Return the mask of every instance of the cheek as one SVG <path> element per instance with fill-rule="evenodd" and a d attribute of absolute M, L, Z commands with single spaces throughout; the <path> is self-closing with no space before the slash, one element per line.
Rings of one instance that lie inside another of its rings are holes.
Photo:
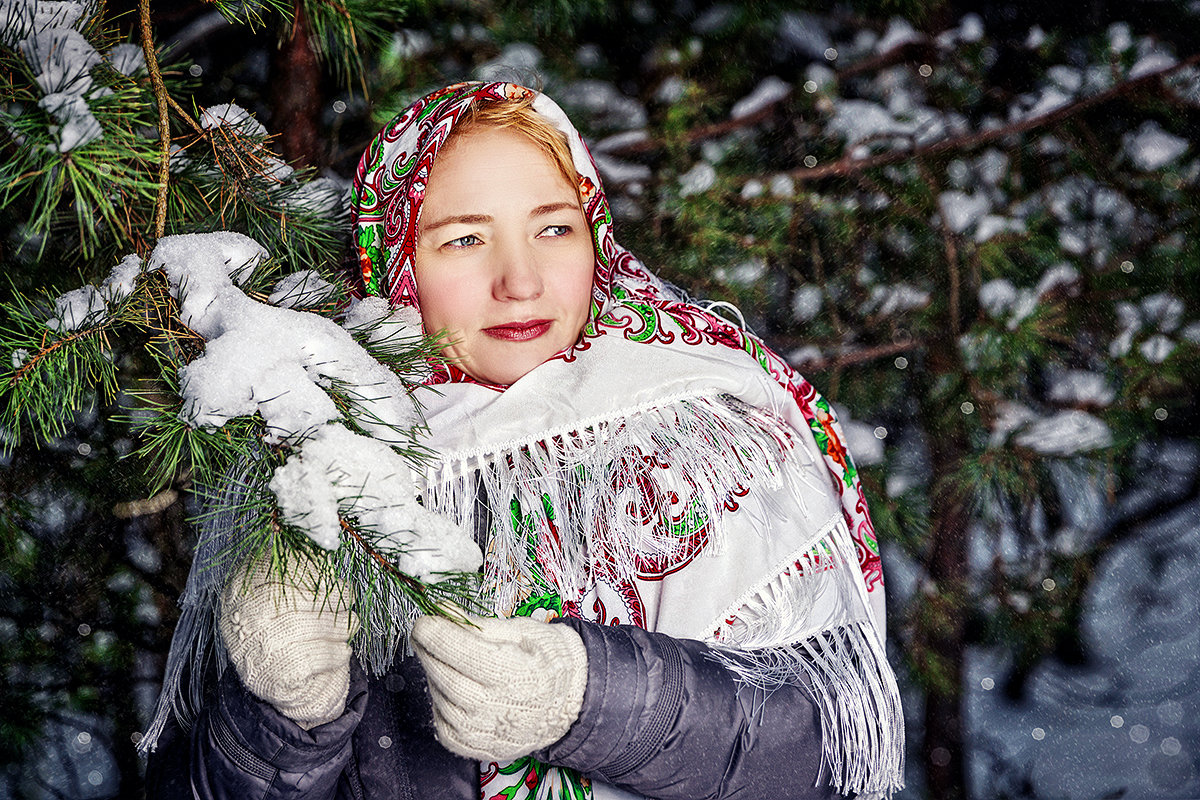
<path fill-rule="evenodd" d="M 591 292 L 595 272 L 594 253 L 589 243 L 586 249 L 582 249 L 573 260 L 569 281 L 569 292 L 573 311 L 581 320 L 587 316 L 591 301 Z"/>
<path fill-rule="evenodd" d="M 462 315 L 461 308 L 465 301 L 461 283 L 448 279 L 446 275 L 436 270 L 423 270 L 418 267 L 416 271 L 416 279 L 422 317 L 427 333 L 435 333 L 442 330 L 453 330 L 459 328 L 458 320 Z"/>

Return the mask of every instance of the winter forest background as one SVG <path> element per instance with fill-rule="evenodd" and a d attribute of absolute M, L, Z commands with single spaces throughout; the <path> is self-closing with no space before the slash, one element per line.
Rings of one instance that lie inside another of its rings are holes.
<path fill-rule="evenodd" d="M 1001 2 L 857 0 L 848 3 L 554 0 L 176 2 L 87 4 L 2 0 L 0 52 L 0 302 L 0 438 L 0 798 L 140 797 L 143 766 L 135 750 L 156 693 L 194 538 L 185 520 L 196 511 L 189 468 L 148 483 L 137 425 L 156 398 L 153 365 L 112 334 L 76 335 L 66 315 L 104 309 L 104 288 L 55 305 L 53 297 L 102 278 L 129 253 L 147 256 L 157 235 L 235 229 L 256 237 L 288 270 L 315 269 L 332 279 L 348 260 L 345 191 L 363 145 L 394 112 L 435 86 L 470 77 L 500 77 L 538 84 L 565 107 L 588 138 L 613 204 L 618 239 L 664 276 L 698 296 L 737 303 L 748 322 L 837 404 L 871 500 L 888 579 L 890 654 L 902 681 L 909 728 L 908 798 L 1200 798 L 1200 451 L 1194 383 L 1200 373 L 1200 149 L 1200 1 Z M 100 375 L 114 361 L 119 381 L 80 393 L 28 394 L 29 330 L 36 330 L 49 373 Z M 170 129 L 169 164 L 162 157 L 158 98 Z M 149 32 L 162 69 L 148 69 L 142 46 Z"/>

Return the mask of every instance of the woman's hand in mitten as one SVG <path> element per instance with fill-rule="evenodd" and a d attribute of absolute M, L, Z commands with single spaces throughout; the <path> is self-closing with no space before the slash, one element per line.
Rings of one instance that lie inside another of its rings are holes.
<path fill-rule="evenodd" d="M 231 661 L 247 689 L 307 730 L 334 719 L 343 713 L 349 686 L 350 639 L 358 629 L 358 618 L 349 607 L 351 597 L 347 587 L 320 579 L 315 563 L 300 559 L 290 565 L 286 583 L 270 571 L 268 559 L 258 559 L 231 580 L 222 596 L 218 625 Z"/>
<path fill-rule="evenodd" d="M 413 646 L 426 672 L 438 738 L 446 748 L 469 758 L 489 760 L 512 760 L 560 740 L 579 715 L 587 682 L 587 651 L 579 635 L 567 625 L 545 623 L 526 618 L 496 619 L 469 617 L 470 624 L 460 624 L 437 616 L 417 619 L 412 634 Z"/>

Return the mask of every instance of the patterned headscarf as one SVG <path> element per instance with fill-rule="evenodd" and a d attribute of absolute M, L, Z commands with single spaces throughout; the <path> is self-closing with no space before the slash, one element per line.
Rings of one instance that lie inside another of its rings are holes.
<path fill-rule="evenodd" d="M 466 82 L 439 89 L 402 110 L 371 142 L 360 161 L 354 184 L 354 232 L 365 293 L 387 298 L 393 306 L 419 307 L 415 260 L 421 208 L 433 164 L 455 125 L 474 103 L 533 97 L 532 107 L 566 135 L 576 169 L 583 212 L 592 232 L 595 259 L 591 312 L 579 343 L 554 357 L 568 360 L 597 336 L 622 335 L 627 341 L 670 343 L 677 337 L 663 321 L 668 317 L 685 331 L 676 344 L 702 348 L 727 348 L 746 352 L 792 397 L 807 422 L 838 487 L 843 512 L 854 539 L 867 590 L 881 593 L 883 580 L 876 538 L 857 470 L 844 445 L 845 438 L 832 407 L 811 384 L 753 334 L 677 295 L 613 238 L 611 211 L 596 168 L 584 141 L 563 112 L 549 97 L 517 84 Z M 475 382 L 461 370 L 451 367 L 436 371 L 432 382 Z M 609 315 L 617 303 L 637 314 Z"/>

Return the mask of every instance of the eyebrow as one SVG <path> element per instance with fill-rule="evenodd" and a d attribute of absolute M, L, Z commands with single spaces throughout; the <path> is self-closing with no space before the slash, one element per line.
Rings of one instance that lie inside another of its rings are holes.
<path fill-rule="evenodd" d="M 422 224 L 420 232 L 427 233 L 445 226 L 458 223 L 465 224 L 485 224 L 493 221 L 493 217 L 489 215 L 473 214 L 465 215 L 453 215 L 445 217 L 431 224 Z"/>
<path fill-rule="evenodd" d="M 541 205 L 533 209 L 530 214 L 530 217 L 534 217 L 557 212 L 563 210 L 580 210 L 579 203 L 560 201 Z"/>
<path fill-rule="evenodd" d="M 429 233 L 442 227 L 453 224 L 486 224 L 494 221 L 493 216 L 478 214 L 467 214 L 463 215 L 449 215 L 429 224 L 421 224 L 421 234 Z M 580 210 L 580 206 L 576 203 L 560 201 L 540 205 L 531 210 L 530 214 L 531 218 L 553 213 L 563 210 Z"/>

